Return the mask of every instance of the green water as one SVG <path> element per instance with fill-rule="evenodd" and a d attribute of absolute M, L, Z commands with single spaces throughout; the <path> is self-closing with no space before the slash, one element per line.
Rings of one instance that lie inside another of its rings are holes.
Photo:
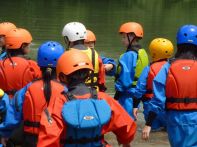
<path fill-rule="evenodd" d="M 156 37 L 164 37 L 170 39 L 175 45 L 176 33 L 179 26 L 186 24 L 197 24 L 197 0 L 0 0 L 0 21 L 7 21 L 14 22 L 19 27 L 28 29 L 32 34 L 33 38 L 32 51 L 31 56 L 35 59 L 37 47 L 43 42 L 47 40 L 53 40 L 61 42 L 63 45 L 63 40 L 61 33 L 63 26 L 67 23 L 73 21 L 78 21 L 84 23 L 87 28 L 93 30 L 95 33 L 97 38 L 96 49 L 102 55 L 116 59 L 125 49 L 122 47 L 118 33 L 119 26 L 124 22 L 133 21 L 141 23 L 144 28 L 144 37 L 141 43 L 146 50 L 150 41 Z M 107 78 L 108 92 L 113 92 L 113 78 Z"/>

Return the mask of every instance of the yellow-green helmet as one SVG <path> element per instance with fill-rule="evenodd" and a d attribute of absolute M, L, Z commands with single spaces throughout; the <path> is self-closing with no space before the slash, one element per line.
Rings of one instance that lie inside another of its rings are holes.
<path fill-rule="evenodd" d="M 163 38 L 156 38 L 152 40 L 149 46 L 149 49 L 151 57 L 153 62 L 164 59 L 168 59 L 168 58 L 172 57 L 174 50 L 174 48 L 172 42 L 170 40 Z"/>

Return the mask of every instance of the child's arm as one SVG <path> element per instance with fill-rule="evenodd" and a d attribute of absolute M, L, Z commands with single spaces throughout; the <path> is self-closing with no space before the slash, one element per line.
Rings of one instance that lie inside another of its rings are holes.
<path fill-rule="evenodd" d="M 116 72 L 116 63 L 114 59 L 110 58 L 109 58 L 102 56 L 101 58 L 105 68 L 106 74 L 108 76 L 114 76 Z"/>

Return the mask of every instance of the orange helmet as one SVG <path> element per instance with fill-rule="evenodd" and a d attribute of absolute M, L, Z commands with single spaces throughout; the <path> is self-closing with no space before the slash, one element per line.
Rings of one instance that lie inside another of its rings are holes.
<path fill-rule="evenodd" d="M 0 23 L 0 35 L 4 35 L 4 36 L 12 29 L 16 28 L 16 27 L 13 23 L 7 22 L 4 22 Z"/>
<path fill-rule="evenodd" d="M 91 62 L 89 58 L 86 54 L 79 50 L 75 49 L 73 49 L 73 48 L 69 50 L 64 52 L 59 59 L 57 63 L 56 72 L 58 77 L 60 73 L 65 73 L 63 74 L 68 75 L 80 69 L 88 69 L 93 70 L 92 62 Z"/>
<path fill-rule="evenodd" d="M 119 30 L 119 33 L 133 33 L 138 37 L 142 38 L 143 36 L 143 30 L 142 26 L 138 23 L 134 22 L 129 22 L 122 24 Z"/>
<path fill-rule="evenodd" d="M 6 48 L 11 49 L 16 49 L 20 48 L 23 43 L 29 43 L 27 44 L 31 43 L 32 39 L 32 37 L 30 33 L 30 32 L 25 29 L 21 28 L 15 28 L 17 29 L 13 29 L 8 32 L 5 38 L 5 40 Z"/>
<path fill-rule="evenodd" d="M 96 37 L 94 33 L 92 31 L 88 30 L 87 31 L 87 39 L 85 39 L 85 41 L 86 43 L 91 42 L 95 42 L 96 41 Z"/>

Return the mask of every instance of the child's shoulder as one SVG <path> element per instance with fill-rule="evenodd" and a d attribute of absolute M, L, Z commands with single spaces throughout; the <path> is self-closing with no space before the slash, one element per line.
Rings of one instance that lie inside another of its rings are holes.
<path fill-rule="evenodd" d="M 137 56 L 137 52 L 133 51 L 128 51 L 124 53 L 123 52 L 123 56 L 128 57 L 132 57 L 130 56 L 134 57 L 132 56 Z"/>

